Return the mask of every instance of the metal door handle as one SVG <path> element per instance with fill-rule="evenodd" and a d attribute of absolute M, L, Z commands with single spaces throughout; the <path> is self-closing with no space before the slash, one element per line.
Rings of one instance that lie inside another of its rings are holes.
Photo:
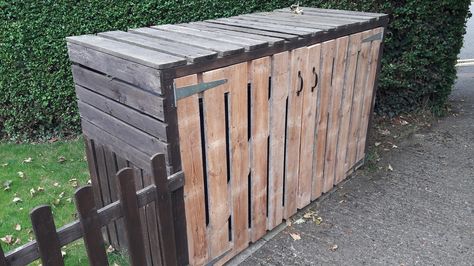
<path fill-rule="evenodd" d="M 314 84 L 311 88 L 311 92 L 315 91 L 314 90 L 317 86 L 319 80 L 318 79 L 318 74 L 316 72 L 315 67 L 313 67 L 313 72 L 315 79 Z"/>
<path fill-rule="evenodd" d="M 300 87 L 297 91 L 297 96 L 299 96 L 299 95 L 303 89 L 303 79 L 301 75 L 301 71 L 298 71 L 298 75 L 300 82 Z"/>

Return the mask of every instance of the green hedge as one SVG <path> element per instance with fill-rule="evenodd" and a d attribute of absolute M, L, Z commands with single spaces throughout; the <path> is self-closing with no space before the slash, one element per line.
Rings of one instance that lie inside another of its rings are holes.
<path fill-rule="evenodd" d="M 289 6 L 293 1 L 276 0 L 270 1 L 227 1 L 207 0 L 203 1 L 125 0 L 101 0 L 79 1 L 53 0 L 0 0 L 0 131 L 4 138 L 15 139 L 47 138 L 53 135 L 73 134 L 79 131 L 79 121 L 65 42 L 67 36 L 168 23 L 174 23 L 228 16 Z M 365 0 L 361 1 L 335 0 L 300 1 L 302 5 L 347 9 L 385 12 L 392 16 L 387 38 L 377 108 L 379 112 L 392 114 L 416 109 L 424 104 L 439 109 L 445 101 L 455 78 L 454 62 L 462 44 L 462 38 L 470 0 L 415 0 L 397 1 Z"/>

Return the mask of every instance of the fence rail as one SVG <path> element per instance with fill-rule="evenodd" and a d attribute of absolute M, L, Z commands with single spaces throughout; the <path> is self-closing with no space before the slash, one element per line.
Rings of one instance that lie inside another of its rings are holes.
<path fill-rule="evenodd" d="M 134 182 L 134 172 L 132 168 L 124 168 L 117 175 L 119 196 L 119 200 L 97 210 L 96 204 L 91 186 L 85 186 L 78 189 L 75 193 L 75 201 L 79 219 L 56 230 L 50 206 L 42 205 L 33 209 L 30 214 L 33 229 L 36 239 L 4 254 L 0 245 L 0 266 L 9 265 L 26 265 L 40 258 L 43 265 L 64 265 L 60 248 L 83 237 L 88 258 L 91 265 L 107 265 L 107 260 L 104 241 L 101 229 L 113 221 L 123 217 L 125 222 L 125 233 L 129 246 L 128 251 L 132 265 L 146 265 L 143 243 L 143 238 L 139 213 L 139 208 L 154 202 L 156 207 L 158 223 L 161 240 L 161 252 L 163 254 L 162 265 L 175 265 L 177 260 L 177 253 L 174 235 L 173 213 L 172 215 L 170 192 L 177 190 L 183 186 L 183 175 L 180 171 L 167 178 L 164 154 L 157 154 L 150 160 L 154 183 L 136 192 Z"/>

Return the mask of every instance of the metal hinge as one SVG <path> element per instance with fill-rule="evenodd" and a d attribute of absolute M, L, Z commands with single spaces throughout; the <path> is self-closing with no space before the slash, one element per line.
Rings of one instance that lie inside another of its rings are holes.
<path fill-rule="evenodd" d="M 378 33 L 373 35 L 363 40 L 362 39 L 362 43 L 367 42 L 369 42 L 377 40 L 382 40 L 383 38 L 383 33 L 381 32 Z"/>
<path fill-rule="evenodd" d="M 203 92 L 207 90 L 218 86 L 226 83 L 228 79 L 224 79 L 220 80 L 216 80 L 210 82 L 200 83 L 193 85 L 177 88 L 176 88 L 175 84 L 173 85 L 174 89 L 175 106 L 176 106 L 176 102 L 181 99 L 188 97 L 197 93 Z"/>

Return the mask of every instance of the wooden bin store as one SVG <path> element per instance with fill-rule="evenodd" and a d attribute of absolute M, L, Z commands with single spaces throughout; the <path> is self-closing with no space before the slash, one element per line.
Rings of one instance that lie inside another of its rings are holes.
<path fill-rule="evenodd" d="M 164 153 L 170 178 L 176 179 L 170 188 L 174 233 L 161 231 L 154 206 L 145 206 L 140 212 L 148 264 L 153 265 L 166 264 L 160 251 L 161 245 L 176 245 L 176 264 L 202 265 L 209 263 L 224 263 L 311 202 L 330 190 L 363 163 L 366 150 L 366 139 L 380 66 L 381 46 L 388 17 L 383 14 L 304 8 L 301 15 L 286 9 L 176 25 L 165 25 L 73 37 L 67 39 L 90 168 L 96 200 L 103 206 L 117 200 L 116 171 L 127 166 L 136 169 L 136 190 L 151 184 L 149 160 L 156 153 Z M 117 220 L 103 229 L 107 241 L 118 248 L 128 246 L 122 232 L 123 221 Z M 173 233 L 174 243 L 163 243 L 163 235 Z"/>

